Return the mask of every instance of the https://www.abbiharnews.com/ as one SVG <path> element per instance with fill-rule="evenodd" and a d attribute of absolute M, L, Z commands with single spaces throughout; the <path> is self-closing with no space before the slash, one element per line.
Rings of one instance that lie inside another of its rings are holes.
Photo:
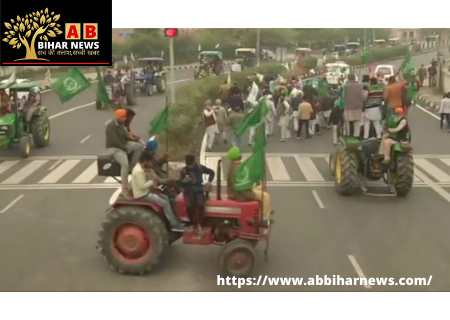
<path fill-rule="evenodd" d="M 338 275 L 333 275 L 332 277 L 324 276 L 317 276 L 314 278 L 293 278 L 271 277 L 265 276 L 241 278 L 235 277 L 222 277 L 218 274 L 217 279 L 217 286 L 236 286 L 239 288 L 246 286 L 251 286 L 268 285 L 272 286 L 283 285 L 312 286 L 366 286 L 418 286 L 429 286 L 433 276 L 431 274 L 428 279 L 424 278 L 401 278 L 396 281 L 395 278 L 359 278 L 341 277 Z"/>

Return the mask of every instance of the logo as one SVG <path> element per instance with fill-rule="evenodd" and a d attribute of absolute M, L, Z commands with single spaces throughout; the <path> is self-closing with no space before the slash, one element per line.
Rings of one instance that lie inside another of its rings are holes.
<path fill-rule="evenodd" d="M 4 32 L 5 36 L 3 41 L 8 43 L 14 49 L 19 49 L 23 46 L 26 50 L 26 54 L 24 58 L 15 60 L 15 61 L 26 60 L 49 60 L 38 57 L 35 50 L 35 43 L 37 36 L 41 40 L 48 41 L 48 37 L 56 37 L 56 34 L 61 34 L 62 32 L 57 28 L 61 26 L 56 23 L 60 18 L 59 14 L 55 15 L 53 11 L 49 14 L 47 7 L 44 12 L 43 10 L 28 14 L 23 17 L 17 16 L 16 20 L 10 19 L 11 23 L 5 22 L 4 24 L 9 31 Z"/>
<path fill-rule="evenodd" d="M 45 8 L 20 8 L 24 5 L 19 2 L 0 3 L 0 15 L 2 40 L 1 45 L 1 65 L 100 65 L 112 65 L 111 45 L 112 41 L 112 16 L 108 16 L 103 5 L 101 9 L 92 7 L 88 10 L 81 6 L 70 7 L 59 1 L 48 1 L 52 4 Z M 77 91 L 77 82 L 68 80 L 65 86 L 73 91 Z M 111 6 L 112 12 L 112 3 L 105 6 Z"/>
<path fill-rule="evenodd" d="M 102 168 L 104 171 L 105 169 L 105 171 L 110 169 L 112 165 L 111 163 L 109 163 L 105 164 Z"/>

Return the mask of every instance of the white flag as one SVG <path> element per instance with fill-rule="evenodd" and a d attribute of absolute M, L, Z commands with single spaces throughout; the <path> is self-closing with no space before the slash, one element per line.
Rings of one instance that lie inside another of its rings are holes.
<path fill-rule="evenodd" d="M 257 98 L 256 100 L 259 90 L 259 89 L 256 83 L 254 81 L 252 85 L 251 91 L 247 99 L 247 101 L 251 103 L 252 105 L 256 104 L 257 100 Z"/>
<path fill-rule="evenodd" d="M 134 62 L 135 59 L 133 54 L 131 52 L 130 56 L 131 60 L 133 60 Z"/>
<path fill-rule="evenodd" d="M 220 46 L 220 44 L 217 44 L 215 47 L 217 50 Z"/>
<path fill-rule="evenodd" d="M 290 67 L 288 62 L 286 62 L 285 65 L 286 70 L 289 71 L 290 71 Z"/>
<path fill-rule="evenodd" d="M 232 74 L 228 73 L 227 84 L 229 86 L 231 86 L 231 75 Z"/>
<path fill-rule="evenodd" d="M 284 82 L 285 79 L 279 74 L 278 73 L 277 82 L 280 83 Z"/>
<path fill-rule="evenodd" d="M 115 62 L 114 67 L 114 69 L 118 69 L 118 62 Z"/>
<path fill-rule="evenodd" d="M 310 69 L 310 71 L 309 72 L 315 75 L 316 73 L 314 69 Z"/>
<path fill-rule="evenodd" d="M 161 58 L 165 57 L 164 56 L 164 50 L 162 50 L 161 53 Z"/>
<path fill-rule="evenodd" d="M 128 65 L 128 61 L 127 56 L 124 56 L 123 60 L 126 65 Z"/>
<path fill-rule="evenodd" d="M 45 74 L 45 79 L 49 81 L 50 83 L 51 81 L 51 70 L 48 68 Z"/>
<path fill-rule="evenodd" d="M 264 78 L 265 77 L 261 74 L 257 73 L 256 75 L 259 81 L 259 82 L 263 82 Z"/>
<path fill-rule="evenodd" d="M 201 44 L 199 44 L 198 46 L 198 50 L 200 53 L 201 49 Z"/>
<path fill-rule="evenodd" d="M 340 53 L 336 52 L 335 57 L 338 61 L 339 58 L 339 54 Z"/>
<path fill-rule="evenodd" d="M 16 81 L 16 71 L 15 69 L 9 78 L 6 83 L 7 86 L 14 84 Z"/>

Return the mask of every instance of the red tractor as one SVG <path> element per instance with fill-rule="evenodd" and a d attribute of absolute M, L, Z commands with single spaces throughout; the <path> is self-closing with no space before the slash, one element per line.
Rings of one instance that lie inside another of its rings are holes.
<path fill-rule="evenodd" d="M 122 274 L 133 275 L 142 275 L 150 272 L 155 265 L 159 263 L 170 244 L 181 238 L 185 244 L 194 245 L 223 245 L 219 258 L 219 267 L 222 274 L 230 276 L 245 277 L 250 274 L 257 262 L 255 248 L 260 241 L 266 241 L 265 254 L 267 258 L 271 226 L 263 228 L 260 204 L 256 201 L 240 202 L 229 199 L 221 194 L 221 161 L 219 161 L 217 171 L 217 194 L 208 196 L 202 221 L 201 228 L 192 227 L 183 233 L 171 231 L 167 220 L 162 210 L 158 205 L 137 200 L 118 200 L 108 209 L 106 220 L 103 224 L 98 243 L 98 248 L 112 269 Z M 175 212 L 181 220 L 188 221 L 188 216 L 183 195 L 181 193 L 172 198 L 172 205 Z"/>

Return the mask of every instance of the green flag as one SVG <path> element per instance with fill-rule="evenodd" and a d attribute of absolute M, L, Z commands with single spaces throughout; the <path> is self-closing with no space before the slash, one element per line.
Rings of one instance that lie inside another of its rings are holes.
<path fill-rule="evenodd" d="M 252 127 L 259 126 L 265 119 L 268 113 L 268 109 L 266 100 L 264 99 L 263 99 L 259 101 L 257 106 L 248 114 L 246 116 L 243 120 L 239 126 L 236 131 L 236 136 L 241 137 L 246 131 Z"/>
<path fill-rule="evenodd" d="M 167 130 L 168 126 L 169 108 L 168 104 L 168 100 L 166 97 L 166 104 L 163 110 L 151 121 L 150 125 L 149 134 L 150 136 L 157 135 Z"/>
<path fill-rule="evenodd" d="M 105 103 L 109 103 L 109 96 L 104 83 L 103 78 L 101 74 L 98 66 L 96 66 L 97 77 L 98 79 L 98 83 L 97 100 Z"/>
<path fill-rule="evenodd" d="M 260 182 L 264 179 L 265 173 L 265 126 L 260 126 L 257 130 L 255 138 L 255 143 L 252 155 L 243 162 L 240 166 L 236 173 L 236 176 L 233 188 L 237 192 L 252 189 L 255 184 Z"/>
<path fill-rule="evenodd" d="M 329 87 L 327 83 L 326 79 L 321 78 L 319 81 L 318 86 L 318 93 L 319 97 L 324 97 L 328 95 L 329 93 Z"/>
<path fill-rule="evenodd" d="M 364 49 L 364 50 L 361 55 L 361 61 L 362 65 L 365 65 L 369 63 L 370 55 L 370 51 L 368 49 Z"/>
<path fill-rule="evenodd" d="M 62 103 L 64 103 L 68 101 L 85 90 L 90 87 L 90 83 L 88 79 L 84 75 L 83 73 L 76 68 L 71 68 L 67 73 L 60 77 L 58 79 L 53 85 L 53 89 L 58 95 Z"/>

